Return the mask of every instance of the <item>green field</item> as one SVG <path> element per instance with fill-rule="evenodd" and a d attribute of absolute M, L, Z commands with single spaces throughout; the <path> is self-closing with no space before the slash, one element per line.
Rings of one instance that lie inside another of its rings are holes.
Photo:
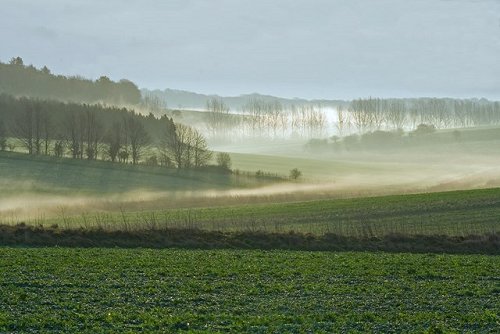
<path fill-rule="evenodd" d="M 2 187 L 1 198 L 24 192 L 47 194 L 63 194 L 67 196 L 78 195 L 113 194 L 142 189 L 161 191 L 179 191 L 213 189 L 226 189 L 251 184 L 252 181 L 243 177 L 237 178 L 227 174 L 207 171 L 180 171 L 157 167 L 125 165 L 111 162 L 78 160 L 66 158 L 59 159 L 52 157 L 41 156 L 35 157 L 20 153 L 0 152 L 0 183 Z"/>
<path fill-rule="evenodd" d="M 332 233 L 347 236 L 382 236 L 395 233 L 432 235 L 441 234 L 452 236 L 495 233 L 500 232 L 500 188 L 376 197 L 365 197 L 368 191 L 358 191 L 349 187 L 344 191 L 337 182 L 332 184 L 335 192 L 319 183 L 288 183 L 259 179 L 246 175 L 235 175 L 205 171 L 181 171 L 156 167 L 123 165 L 99 161 L 84 161 L 46 157 L 32 157 L 18 153 L 2 152 L 0 156 L 0 223 L 13 224 L 24 222 L 30 224 L 57 225 L 62 228 L 148 229 L 153 228 L 196 228 L 205 230 L 234 231 L 296 232 L 317 234 Z M 276 171 L 284 171 L 292 161 L 305 163 L 301 168 L 316 169 L 316 176 L 334 170 L 339 174 L 359 173 L 378 179 L 379 173 L 393 177 L 385 162 L 373 170 L 368 166 L 372 163 L 329 161 L 330 165 L 313 160 L 284 157 L 267 159 Z M 245 158 L 247 167 L 255 155 L 234 155 L 236 162 Z M 26 216 L 17 217 L 17 210 L 9 210 L 9 205 L 27 211 Z M 395 193 L 402 191 L 385 186 L 383 191 Z M 264 162 L 265 156 L 259 156 L 254 167 Z M 49 201 L 47 205 L 52 211 L 43 207 L 44 201 Z M 408 165 L 401 165 L 398 170 L 405 170 Z M 425 170 L 421 175 L 427 175 L 431 171 Z M 258 188 L 265 185 L 272 188 Z"/>
<path fill-rule="evenodd" d="M 232 332 L 269 333 L 394 332 L 496 332 L 500 324 L 500 284 L 500 257 L 472 255 L 429 255 L 370 253 L 342 253 L 275 251 L 233 251 L 86 249 L 47 248 L 30 249 L 0 248 L 0 332 L 122 332 L 150 331 L 155 332 Z"/>
<path fill-rule="evenodd" d="M 56 224 L 64 228 L 99 228 L 112 229 L 185 228 L 196 228 L 204 230 L 231 231 L 250 231 L 283 232 L 292 231 L 317 234 L 332 233 L 349 236 L 381 236 L 394 233 L 409 234 L 439 234 L 457 236 L 473 234 L 498 233 L 500 229 L 500 188 L 435 193 L 358 198 L 305 201 L 265 204 L 256 204 L 195 208 L 159 210 L 115 213 L 111 212 L 92 213 L 63 217 L 57 217 L 28 221 L 28 223 L 49 225 Z"/>

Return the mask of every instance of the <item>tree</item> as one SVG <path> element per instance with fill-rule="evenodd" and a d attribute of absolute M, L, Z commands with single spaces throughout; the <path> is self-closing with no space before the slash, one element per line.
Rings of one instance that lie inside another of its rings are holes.
<path fill-rule="evenodd" d="M 219 152 L 216 157 L 216 161 L 218 166 L 223 169 L 230 170 L 231 166 L 231 158 L 229 154 L 225 152 Z"/>
<path fill-rule="evenodd" d="M 7 147 L 7 137 L 6 128 L 3 119 L 0 119 L 0 151 L 5 151 Z"/>
<path fill-rule="evenodd" d="M 88 160 L 96 160 L 99 152 L 99 143 L 101 142 L 103 130 L 101 125 L 97 118 L 97 113 L 93 110 L 85 110 L 83 117 L 84 121 L 83 125 L 84 127 L 84 138 L 86 146 L 85 151 Z"/>
<path fill-rule="evenodd" d="M 388 103 L 387 110 L 387 119 L 394 129 L 399 129 L 403 127 L 407 120 L 407 116 L 404 102 L 400 100 L 395 100 Z"/>
<path fill-rule="evenodd" d="M 35 106 L 31 103 L 25 105 L 25 109 L 21 113 L 17 115 L 15 122 L 14 131 L 14 135 L 21 143 L 26 149 L 30 155 L 34 153 L 34 132 L 33 128 L 34 112 Z"/>
<path fill-rule="evenodd" d="M 59 140 L 55 142 L 54 147 L 54 155 L 59 158 L 63 156 L 64 152 L 64 142 L 60 140 Z"/>
<path fill-rule="evenodd" d="M 115 90 L 119 91 L 120 101 L 115 102 L 135 105 L 141 103 L 141 93 L 137 86 L 132 82 L 125 79 L 121 79 L 117 84 L 113 83 L 115 86 Z"/>
<path fill-rule="evenodd" d="M 295 168 L 291 170 L 290 171 L 289 178 L 292 180 L 296 180 L 300 177 L 302 176 L 302 172 L 296 168 Z"/>
<path fill-rule="evenodd" d="M 162 152 L 162 160 L 167 161 L 173 161 L 178 168 L 200 167 L 206 165 L 209 161 L 211 159 L 212 153 L 208 148 L 205 138 L 195 129 L 182 124 L 174 124 L 176 125 L 166 127 L 161 143 L 160 151 Z"/>
<path fill-rule="evenodd" d="M 151 140 L 142 123 L 139 119 L 129 116 L 127 122 L 126 121 L 127 126 L 126 130 L 130 145 L 132 160 L 132 162 L 134 165 L 138 163 L 146 146 L 150 143 Z"/>
<path fill-rule="evenodd" d="M 115 162 L 122 147 L 123 143 L 123 131 L 121 123 L 117 122 L 114 122 L 108 131 L 106 136 L 106 140 L 108 144 L 108 149 L 107 153 L 110 158 L 112 162 Z"/>
<path fill-rule="evenodd" d="M 208 164 L 212 157 L 212 152 L 208 149 L 208 145 L 205 138 L 197 131 L 193 129 L 193 147 L 194 151 L 193 162 L 194 167 L 200 167 L 204 166 Z"/>
<path fill-rule="evenodd" d="M 346 126 L 347 120 L 347 115 L 342 105 L 338 105 L 337 108 L 337 127 L 339 135 L 340 136 L 342 137 L 344 133 L 344 130 Z"/>
<path fill-rule="evenodd" d="M 214 137 L 222 133 L 224 135 L 226 131 L 229 124 L 230 111 L 228 106 L 224 103 L 222 99 L 213 98 L 207 101 L 206 108 L 207 112 L 205 115 L 205 119 L 208 129 Z"/>
<path fill-rule="evenodd" d="M 75 159 L 81 157 L 81 146 L 82 148 L 81 141 L 83 136 L 82 133 L 82 129 L 79 125 L 79 118 L 77 113 L 74 111 L 67 114 L 64 126 L 65 130 L 65 137 L 68 144 L 71 155 Z"/>
<path fill-rule="evenodd" d="M 49 151 L 50 141 L 53 129 L 50 115 L 48 112 L 44 111 L 41 116 L 41 122 L 43 137 L 44 154 L 49 156 Z"/>
<path fill-rule="evenodd" d="M 24 66 L 24 63 L 22 58 L 18 56 L 19 57 L 14 57 L 9 61 L 10 65 L 20 66 Z"/>

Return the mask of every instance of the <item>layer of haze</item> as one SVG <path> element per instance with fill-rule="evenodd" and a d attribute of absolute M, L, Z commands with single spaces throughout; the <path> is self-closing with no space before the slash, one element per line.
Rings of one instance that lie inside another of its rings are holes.
<path fill-rule="evenodd" d="M 168 87 L 224 95 L 258 92 L 289 97 L 322 98 L 350 98 L 370 95 L 383 97 L 418 96 L 483 97 L 500 100 L 500 65 L 497 58 L 500 53 L 500 0 L 475 1 L 459 0 L 382 0 L 378 1 L 344 0 L 247 1 L 217 0 L 212 1 L 192 0 L 99 1 L 95 0 L 3 0 L 0 24 L 0 59 L 5 62 L 11 57 L 18 55 L 38 67 L 46 65 L 56 73 L 80 75 L 92 78 L 105 74 L 115 80 L 125 78 L 132 80 L 142 87 L 154 89 Z"/>
<path fill-rule="evenodd" d="M 162 191 L 143 188 L 125 192 L 110 194 L 83 194 L 67 189 L 57 189 L 51 184 L 45 184 L 40 180 L 31 182 L 5 179 L 0 178 L 0 188 L 19 190 L 8 195 L 0 195 L 0 222 L 16 222 L 28 219 L 59 217 L 64 214 L 69 215 L 78 215 L 84 213 L 155 210 L 165 210 L 184 207 L 202 207 L 277 202 L 300 201 L 327 198 L 345 198 L 381 195 L 496 187 L 500 186 L 500 160 L 497 149 L 492 147 L 470 151 L 459 148 L 446 147 L 434 153 L 403 152 L 384 155 L 373 153 L 355 153 L 336 158 L 315 156 L 296 158 L 281 155 L 267 156 L 271 170 L 276 171 L 282 163 L 284 170 L 289 170 L 291 161 L 304 172 L 304 178 L 299 182 L 271 182 L 267 185 L 253 188 L 213 189 L 194 191 L 169 191 L 168 186 Z M 234 155 L 235 166 L 239 159 Z"/>

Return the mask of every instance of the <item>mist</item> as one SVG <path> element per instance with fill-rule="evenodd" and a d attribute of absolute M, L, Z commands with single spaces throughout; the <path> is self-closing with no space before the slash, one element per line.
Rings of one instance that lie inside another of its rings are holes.
<path fill-rule="evenodd" d="M 211 188 L 187 190 L 168 190 L 168 185 L 164 191 L 139 187 L 130 191 L 100 194 L 89 188 L 83 193 L 75 192 L 68 188 L 54 186 L 37 180 L 9 181 L 3 180 L 2 187 L 17 190 L 3 193 L 0 197 L 0 221 L 9 222 L 86 214 L 94 212 L 130 212 L 148 210 L 166 210 L 180 208 L 187 208 L 280 202 L 359 197 L 495 187 L 500 185 L 500 154 L 490 154 L 491 146 L 485 151 L 468 152 L 462 149 L 450 149 L 450 145 L 444 145 L 440 151 L 424 152 L 432 147 L 426 146 L 414 152 L 393 152 L 389 154 L 380 154 L 376 152 L 351 152 L 340 157 L 310 154 L 307 158 L 298 150 L 276 149 L 268 155 L 252 155 L 251 159 L 256 162 L 256 166 L 250 164 L 244 159 L 248 154 L 233 154 L 233 169 L 243 168 L 256 169 L 258 165 L 265 170 L 285 173 L 293 167 L 299 168 L 304 175 L 297 181 L 291 182 L 287 180 L 257 184 L 250 186 L 236 186 L 230 189 Z M 497 148 L 492 150 L 499 153 Z"/>

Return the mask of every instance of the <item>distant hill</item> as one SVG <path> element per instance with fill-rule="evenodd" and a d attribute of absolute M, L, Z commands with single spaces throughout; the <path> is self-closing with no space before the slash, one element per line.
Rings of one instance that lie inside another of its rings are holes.
<path fill-rule="evenodd" d="M 143 96 L 147 96 L 157 98 L 168 105 L 169 108 L 174 109 L 178 108 L 181 109 L 201 109 L 205 108 L 207 101 L 213 98 L 219 98 L 223 100 L 225 104 L 233 110 L 241 110 L 243 106 L 253 99 L 269 102 L 270 101 L 278 101 L 283 105 L 287 106 L 294 105 L 315 105 L 320 104 L 323 106 L 329 106 L 334 107 L 340 105 L 348 105 L 349 101 L 339 100 L 310 100 L 297 98 L 291 99 L 259 94 L 258 93 L 246 94 L 238 96 L 230 96 L 208 95 L 188 91 L 172 89 L 168 88 L 164 90 L 152 90 L 142 89 L 141 92 Z"/>
<path fill-rule="evenodd" d="M 54 75 L 45 65 L 43 68 L 38 69 L 31 65 L 25 65 L 23 59 L 19 57 L 11 58 L 10 63 L 4 63 L 0 62 L 0 93 L 8 94 L 19 97 L 26 97 L 67 102 L 82 103 L 101 103 L 115 105 L 138 105 L 141 101 L 141 94 L 137 86 L 132 82 L 125 79 L 115 82 L 103 75 L 96 81 L 77 76 Z"/>

